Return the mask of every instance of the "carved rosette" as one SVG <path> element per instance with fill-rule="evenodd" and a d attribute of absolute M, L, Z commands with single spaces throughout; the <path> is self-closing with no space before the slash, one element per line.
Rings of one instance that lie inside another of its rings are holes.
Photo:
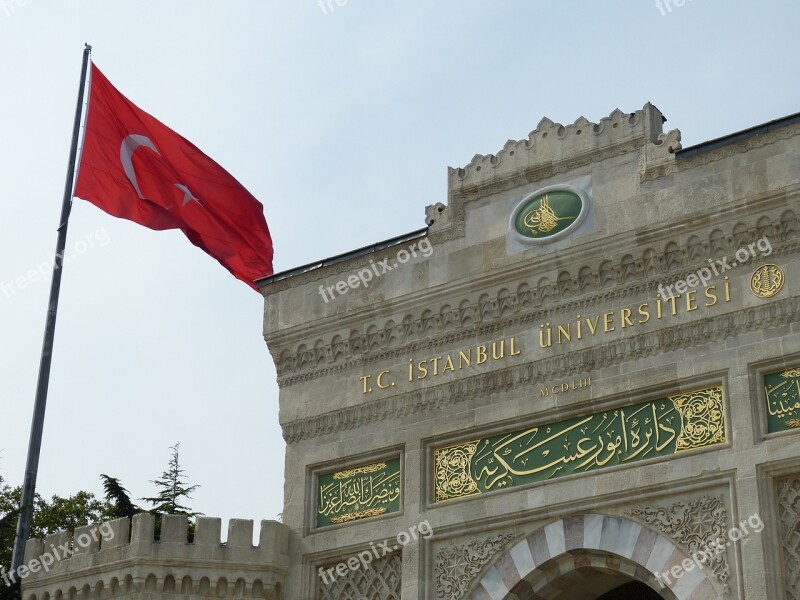
<path fill-rule="evenodd" d="M 670 397 L 681 417 L 681 432 L 676 445 L 676 452 L 693 449 L 724 442 L 726 438 L 724 411 L 721 388 L 717 387 Z"/>
<path fill-rule="evenodd" d="M 785 588 L 787 600 L 800 600 L 800 475 L 794 475 L 780 479 L 777 483 L 778 514 L 780 527 L 782 547 L 785 569 Z"/>
<path fill-rule="evenodd" d="M 435 501 L 457 498 L 480 493 L 477 483 L 471 475 L 471 460 L 477 449 L 478 440 L 435 450 L 434 456 L 435 474 Z"/>
<path fill-rule="evenodd" d="M 473 580 L 492 559 L 498 553 L 513 539 L 513 534 L 498 534 L 482 540 L 473 540 L 463 544 L 444 547 L 437 551 L 435 565 L 436 589 L 437 598 L 441 600 L 458 600 L 463 597 Z"/>
<path fill-rule="evenodd" d="M 695 554 L 702 555 L 704 550 L 713 546 L 713 542 L 726 539 L 728 530 L 726 510 L 721 497 L 704 496 L 691 502 L 680 501 L 666 507 L 648 506 L 631 510 L 628 514 L 639 519 L 667 536 L 686 550 L 690 556 Z M 726 553 L 722 552 L 707 557 L 704 564 L 724 586 L 725 594 L 731 593 L 727 584 L 730 572 Z"/>

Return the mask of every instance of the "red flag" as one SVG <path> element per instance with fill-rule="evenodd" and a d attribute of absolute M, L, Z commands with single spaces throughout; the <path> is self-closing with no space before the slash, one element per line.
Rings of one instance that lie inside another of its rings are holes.
<path fill-rule="evenodd" d="M 130 220 L 155 230 L 181 229 L 191 242 L 216 259 L 236 277 L 256 289 L 255 280 L 272 274 L 273 246 L 261 204 L 231 175 L 187 140 L 135 105 L 121 94 L 96 67 L 92 65 L 91 88 L 85 136 L 75 195 L 94 204 L 111 215 Z"/>

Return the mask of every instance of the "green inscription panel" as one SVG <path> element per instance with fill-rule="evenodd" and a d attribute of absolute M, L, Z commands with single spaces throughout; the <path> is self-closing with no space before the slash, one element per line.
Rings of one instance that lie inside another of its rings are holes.
<path fill-rule="evenodd" d="M 768 433 L 800 428 L 800 365 L 793 368 L 779 372 L 764 375 L 764 386 L 766 395 L 768 419 Z"/>
<path fill-rule="evenodd" d="M 401 474 L 400 457 L 394 459 L 318 476 L 318 492 L 316 502 L 316 526 L 321 527 L 358 520 L 399 511 L 400 507 Z"/>
<path fill-rule="evenodd" d="M 501 489 L 648 459 L 673 455 L 684 451 L 726 442 L 724 403 L 721 386 L 637 404 L 500 435 L 484 438 L 434 450 L 434 502 L 495 491 Z"/>
<path fill-rule="evenodd" d="M 529 201 L 519 210 L 514 221 L 515 228 L 523 236 L 534 239 L 541 239 L 551 237 L 570 227 L 578 218 L 584 208 L 584 204 L 581 198 L 575 193 L 564 190 L 559 190 L 537 196 Z"/>

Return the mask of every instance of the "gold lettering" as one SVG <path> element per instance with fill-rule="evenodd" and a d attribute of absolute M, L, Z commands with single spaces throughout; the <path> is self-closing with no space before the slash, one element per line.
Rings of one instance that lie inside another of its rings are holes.
<path fill-rule="evenodd" d="M 566 330 L 560 325 L 558 325 L 558 344 L 562 343 L 562 332 L 564 337 L 567 341 L 571 341 L 571 333 L 570 328 L 571 324 L 567 322 L 567 326 Z"/>
<path fill-rule="evenodd" d="M 627 326 L 633 326 L 633 323 L 630 318 L 632 313 L 631 309 L 623 308 L 621 311 L 622 328 L 625 328 Z"/>
<path fill-rule="evenodd" d="M 453 362 L 453 361 L 450 355 L 448 355 L 442 372 L 445 373 L 449 370 L 454 372 L 455 368 Z"/>
<path fill-rule="evenodd" d="M 709 286 L 705 291 L 705 296 L 709 299 L 713 299 L 713 302 L 706 302 L 704 307 L 710 307 L 716 305 L 718 301 L 717 295 L 715 294 L 716 286 Z"/>
<path fill-rule="evenodd" d="M 368 386 L 368 382 L 371 377 L 371 375 L 367 375 L 360 377 L 361 382 L 362 380 L 363 386 L 363 392 L 364 394 L 368 393 L 372 391 Z"/>
<path fill-rule="evenodd" d="M 479 365 L 484 363 L 488 360 L 487 349 L 485 345 L 479 345 L 476 350 L 476 364 Z"/>
<path fill-rule="evenodd" d="M 471 366 L 471 347 L 466 354 L 462 351 L 459 352 L 459 368 L 460 370 L 465 362 L 467 366 Z M 513 337 L 512 339 L 512 346 L 513 344 Z"/>
<path fill-rule="evenodd" d="M 638 314 L 643 317 L 647 317 L 643 320 L 640 318 L 638 322 L 640 324 L 646 323 L 650 320 L 651 316 L 649 310 L 649 303 L 642 303 L 638 308 Z"/>
<path fill-rule="evenodd" d="M 381 389 L 385 389 L 394 385 L 394 383 L 392 382 L 388 384 L 384 385 L 382 385 L 382 377 L 385 375 L 390 373 L 390 370 L 384 370 L 379 373 L 376 379 L 377 386 Z"/>
<path fill-rule="evenodd" d="M 615 329 L 611 323 L 611 319 L 612 321 L 614 312 L 608 312 L 604 314 L 604 332 L 614 331 Z"/>
<path fill-rule="evenodd" d="M 433 363 L 434 366 L 433 371 L 433 376 L 438 375 L 438 361 L 442 358 L 441 354 L 440 356 L 432 357 L 434 358 L 430 359 Z"/>
<path fill-rule="evenodd" d="M 690 290 L 686 292 L 686 299 L 687 313 L 698 309 L 695 296 L 697 292 L 696 290 Z M 694 308 L 691 307 L 694 306 Z"/>
<path fill-rule="evenodd" d="M 423 360 L 418 363 L 418 369 L 422 374 L 423 375 L 418 375 L 417 379 L 423 379 L 427 377 L 428 373 L 428 369 L 424 366 L 427 362 Z"/>
<path fill-rule="evenodd" d="M 672 312 L 672 316 L 675 316 L 677 313 L 677 298 L 680 296 L 679 295 L 668 297 L 671 304 Z"/>
<path fill-rule="evenodd" d="M 510 356 L 514 356 L 518 355 L 522 352 L 520 351 L 516 351 L 515 353 L 515 338 L 511 336 L 510 343 Z"/>
<path fill-rule="evenodd" d="M 599 320 L 600 316 L 599 315 L 595 317 L 594 323 L 588 318 L 585 319 L 590 329 L 592 337 L 595 334 Z"/>
<path fill-rule="evenodd" d="M 730 302 L 731 297 L 730 296 L 730 285 L 729 276 L 725 276 L 725 300 L 726 302 Z"/>
<path fill-rule="evenodd" d="M 591 385 L 591 377 L 584 379 L 581 381 L 582 387 L 590 387 Z"/>
<path fill-rule="evenodd" d="M 540 393 L 541 393 L 541 397 L 545 397 L 549 396 L 549 392 L 550 394 L 549 388 L 545 387 L 543 388 L 541 388 Z"/>
<path fill-rule="evenodd" d="M 408 376 L 408 380 L 409 382 L 413 381 L 413 358 L 409 358 Z"/>
<path fill-rule="evenodd" d="M 561 391 L 564 392 L 569 391 L 570 386 L 566 383 L 562 383 L 561 386 Z"/>
<path fill-rule="evenodd" d="M 581 315 L 577 315 L 577 338 L 578 340 L 582 339 L 582 328 Z"/>
<path fill-rule="evenodd" d="M 657 318 L 658 320 L 662 319 L 662 305 L 661 298 L 660 295 L 657 301 Z"/>
<path fill-rule="evenodd" d="M 554 394 L 558 393 L 557 387 L 559 386 L 554 385 L 552 388 L 552 393 Z"/>
<path fill-rule="evenodd" d="M 498 360 L 504 358 L 505 344 L 505 339 L 500 340 L 500 353 L 498 357 L 496 350 L 496 346 L 497 342 L 492 342 L 492 360 Z"/>
<path fill-rule="evenodd" d="M 552 346 L 552 343 L 550 323 L 547 323 L 547 342 L 545 345 L 544 338 L 544 325 L 540 325 L 540 347 L 545 348 Z"/>

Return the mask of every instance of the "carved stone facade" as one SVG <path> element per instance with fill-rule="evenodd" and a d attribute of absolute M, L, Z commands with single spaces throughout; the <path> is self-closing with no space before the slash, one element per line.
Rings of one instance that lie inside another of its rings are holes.
<path fill-rule="evenodd" d="M 780 479 L 777 483 L 778 513 L 785 572 L 785 587 L 788 600 L 800 600 L 800 474 Z"/>
<path fill-rule="evenodd" d="M 391 554 L 370 563 L 368 568 L 348 569 L 346 574 L 331 581 L 320 578 L 318 596 L 321 600 L 401 600 L 401 589 L 402 569 L 401 558 L 399 554 Z"/>
<path fill-rule="evenodd" d="M 478 574 L 486 564 L 513 539 L 513 534 L 499 534 L 480 540 L 474 540 L 461 544 L 444 547 L 437 550 L 435 567 L 436 577 L 436 588 L 437 598 L 441 600 L 461 600 Z"/>
<path fill-rule="evenodd" d="M 690 555 L 694 555 L 710 547 L 713 542 L 726 539 L 730 526 L 727 519 L 723 498 L 704 496 L 695 500 L 677 502 L 665 507 L 657 506 L 648 506 L 631 510 L 629 514 L 667 535 Z M 704 563 L 725 586 L 725 592 L 729 593 L 727 582 L 730 576 L 726 553 L 718 553 L 708 557 Z"/>
<path fill-rule="evenodd" d="M 320 584 L 319 568 L 344 562 L 383 543 L 397 548 L 400 597 L 417 600 L 511 600 L 613 597 L 614 590 L 650 590 L 667 599 L 759 599 L 767 589 L 784 589 L 767 557 L 778 547 L 769 531 L 753 530 L 700 561 L 699 554 L 749 518 L 775 523 L 775 501 L 762 502 L 758 490 L 771 466 L 796 457 L 797 428 L 768 432 L 768 411 L 779 410 L 784 423 L 800 417 L 800 400 L 783 399 L 784 388 L 765 390 L 760 364 L 787 374 L 800 365 L 800 119 L 793 117 L 692 148 L 682 148 L 679 130 L 664 131 L 662 113 L 649 103 L 631 114 L 617 110 L 595 124 L 581 118 L 566 126 L 544 119 L 527 137 L 448 173 L 448 199 L 425 208 L 425 229 L 259 282 L 265 298 L 264 335 L 276 365 L 280 397 L 280 421 L 286 443 L 285 522 L 292 532 L 292 563 L 286 588 L 299 600 L 349 600 L 350 589 Z M 752 276 L 759 269 L 782 281 L 782 289 L 770 296 L 752 289 Z M 400 457 L 400 477 L 364 470 Z M 319 290 L 339 287 L 350 290 L 325 303 Z M 331 477 L 338 472 L 363 473 L 346 482 Z M 408 537 L 423 523 L 435 533 Z M 361 275 L 370 277 L 369 287 L 352 285 Z M 417 247 L 415 260 L 401 260 Z M 395 267 L 380 274 L 379 263 Z"/>

